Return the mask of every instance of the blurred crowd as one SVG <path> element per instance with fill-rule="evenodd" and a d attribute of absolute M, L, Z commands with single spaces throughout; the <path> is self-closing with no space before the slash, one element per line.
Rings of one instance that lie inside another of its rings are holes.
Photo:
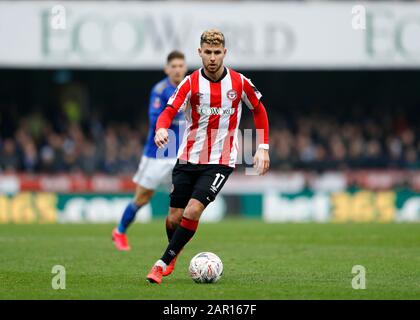
<path fill-rule="evenodd" d="M 373 117 L 365 116 L 341 119 L 334 115 L 299 112 L 293 116 L 286 114 L 270 115 L 271 128 L 270 132 L 271 160 L 272 168 L 284 170 L 297 169 L 324 170 L 337 169 L 342 170 L 356 168 L 402 168 L 413 169 L 420 168 L 420 136 L 416 128 L 412 127 L 405 114 L 394 116 L 384 114 Z M 39 173 L 80 172 L 85 174 L 104 173 L 113 175 L 118 174 L 133 174 L 136 170 L 141 156 L 143 144 L 146 139 L 148 125 L 146 120 L 136 126 L 131 126 L 125 123 L 105 124 L 98 120 L 90 120 L 88 124 L 68 123 L 58 133 L 43 115 L 38 113 L 21 118 L 11 134 L 0 136 L 0 172 L 34 172 Z M 243 127 L 252 127 L 252 117 L 244 121 Z"/>
<path fill-rule="evenodd" d="M 0 171 L 13 172 L 58 173 L 65 172 L 91 174 L 97 173 L 118 174 L 131 174 L 136 171 L 142 150 L 141 138 L 145 136 L 138 129 L 133 129 L 125 124 L 119 124 L 104 126 L 100 123 L 93 122 L 88 129 L 77 123 L 68 124 L 63 132 L 56 132 L 48 122 L 38 114 L 21 120 L 13 136 L 9 137 L 0 137 Z"/>
<path fill-rule="evenodd" d="M 418 129 L 411 124 L 413 119 L 409 119 L 405 113 L 391 114 L 378 112 L 374 116 L 364 115 L 363 112 L 357 117 L 348 116 L 340 117 L 334 114 L 302 113 L 293 119 L 281 118 L 276 121 L 276 126 L 270 135 L 272 149 L 271 154 L 271 159 L 275 167 L 281 169 L 310 169 L 323 171 L 330 169 L 342 170 L 364 168 L 395 168 L 416 169 L 420 168 L 420 137 Z"/>

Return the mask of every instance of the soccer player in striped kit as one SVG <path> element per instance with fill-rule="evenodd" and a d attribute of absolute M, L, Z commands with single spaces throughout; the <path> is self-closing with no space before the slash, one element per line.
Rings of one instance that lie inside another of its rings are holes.
<path fill-rule="evenodd" d="M 224 35 L 218 30 L 213 29 L 205 31 L 201 36 L 199 52 L 203 66 L 185 78 L 179 85 L 170 99 L 166 108 L 159 117 L 156 127 L 155 144 L 162 149 L 169 141 L 168 130 L 179 109 L 187 105 L 185 112 L 188 122 L 181 145 L 178 151 L 178 159 L 172 174 L 173 189 L 170 196 L 170 205 L 167 222 L 174 230 L 168 246 L 163 255 L 155 264 L 147 276 L 148 282 L 160 284 L 163 276 L 169 275 L 173 271 L 177 256 L 182 249 L 195 234 L 200 217 L 207 205 L 215 199 L 235 167 L 238 149 L 238 132 L 243 102 L 253 113 L 255 126 L 258 132 L 258 148 L 254 157 L 254 166 L 260 175 L 265 174 L 269 167 L 268 141 L 269 129 L 267 113 L 261 101 L 261 94 L 247 77 L 224 66 L 223 62 L 226 52 Z"/>

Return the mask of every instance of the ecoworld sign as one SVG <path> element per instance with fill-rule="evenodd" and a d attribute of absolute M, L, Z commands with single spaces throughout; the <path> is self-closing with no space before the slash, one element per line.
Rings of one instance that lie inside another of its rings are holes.
<path fill-rule="evenodd" d="M 365 48 L 367 54 L 375 61 L 404 61 L 408 62 L 412 61 L 413 64 L 419 64 L 420 60 L 420 5 L 418 10 L 411 14 L 399 15 L 390 8 L 379 8 L 367 11 L 366 18 L 366 33 L 365 37 L 366 41 Z"/>
<path fill-rule="evenodd" d="M 226 34 L 228 52 L 226 63 L 232 67 L 265 69 L 298 68 L 335 68 L 420 67 L 420 3 L 366 3 L 361 11 L 352 10 L 360 3 L 352 2 L 303 3 L 243 2 L 221 2 L 211 6 L 207 3 L 175 2 L 81 2 L 67 1 L 58 6 L 56 2 L 0 2 L 0 66 L 67 67 L 135 68 L 140 69 L 161 68 L 167 53 L 175 48 L 183 50 L 191 67 L 196 67 L 200 65 L 197 49 L 201 32 L 208 28 L 217 27 Z"/>

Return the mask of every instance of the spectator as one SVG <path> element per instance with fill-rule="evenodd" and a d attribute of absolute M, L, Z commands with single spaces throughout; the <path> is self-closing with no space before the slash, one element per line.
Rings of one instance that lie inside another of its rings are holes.
<path fill-rule="evenodd" d="M 0 152 L 0 168 L 6 172 L 7 173 L 14 173 L 20 169 L 20 162 L 18 153 L 15 141 L 9 138 L 4 141 L 2 148 Z"/>

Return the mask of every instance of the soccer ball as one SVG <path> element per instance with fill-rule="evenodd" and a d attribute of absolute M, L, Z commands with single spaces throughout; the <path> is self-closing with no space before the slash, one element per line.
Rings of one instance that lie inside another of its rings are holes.
<path fill-rule="evenodd" d="M 200 283 L 213 283 L 218 281 L 221 277 L 223 273 L 223 265 L 221 260 L 216 254 L 209 252 L 201 252 L 194 256 L 191 260 L 189 267 L 189 272 L 191 277 L 195 282 Z"/>

